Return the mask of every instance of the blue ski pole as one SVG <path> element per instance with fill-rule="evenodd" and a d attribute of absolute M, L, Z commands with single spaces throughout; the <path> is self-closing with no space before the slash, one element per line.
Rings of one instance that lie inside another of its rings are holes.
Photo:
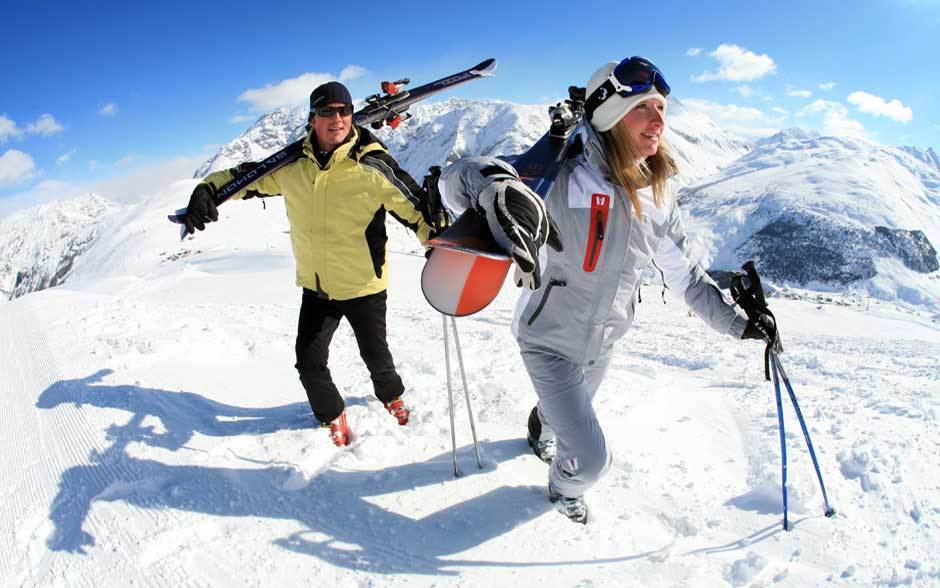
<path fill-rule="evenodd" d="M 830 506 L 822 475 L 810 436 L 794 392 L 789 380 L 776 352 L 771 350 L 771 356 L 774 366 L 774 382 L 777 390 L 778 410 L 780 402 L 780 391 L 777 376 L 778 371 L 785 385 L 800 424 L 815 470 L 820 486 L 824 501 L 825 509 L 824 513 L 826 517 L 833 517 L 837 512 Z M 784 488 L 786 483 L 785 473 L 786 463 L 785 452 L 784 454 Z M 783 435 L 782 420 L 781 416 L 781 436 Z M 786 514 L 786 496 L 784 500 Z"/>
<path fill-rule="evenodd" d="M 776 402 L 781 449 L 782 461 L 782 489 L 783 511 L 783 529 L 789 532 L 788 515 L 787 467 L 787 458 L 785 436 L 785 430 L 782 403 L 782 399 L 779 381 L 778 372 L 774 363 L 772 371 Z"/>

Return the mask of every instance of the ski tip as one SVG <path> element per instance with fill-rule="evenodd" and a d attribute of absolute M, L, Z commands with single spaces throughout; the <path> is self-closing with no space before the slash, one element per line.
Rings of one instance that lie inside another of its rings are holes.
<path fill-rule="evenodd" d="M 179 224 L 183 224 L 187 212 L 187 208 L 183 208 L 176 210 L 174 214 L 168 215 L 168 219 L 172 222 Z"/>
<path fill-rule="evenodd" d="M 471 69 L 472 72 L 482 76 L 493 76 L 496 68 L 497 63 L 494 58 L 490 58 L 477 65 Z"/>

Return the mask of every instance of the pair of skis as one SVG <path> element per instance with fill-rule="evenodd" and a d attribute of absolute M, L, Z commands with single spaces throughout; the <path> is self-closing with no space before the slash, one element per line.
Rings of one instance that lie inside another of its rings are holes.
<path fill-rule="evenodd" d="M 381 82 L 382 94 L 375 94 L 366 98 L 366 106 L 353 114 L 353 123 L 360 126 L 370 125 L 377 130 L 386 125 L 396 129 L 400 122 L 410 117 L 407 111 L 414 104 L 444 91 L 473 80 L 492 76 L 497 62 L 492 57 L 470 68 L 409 90 L 404 87 L 411 82 L 407 78 L 391 82 Z M 250 171 L 236 176 L 217 190 L 212 197 L 217 207 L 248 185 L 292 162 L 296 161 L 303 155 L 303 137 L 266 158 Z M 186 214 L 186 207 L 168 216 L 172 223 L 182 224 Z M 180 235 L 182 239 L 187 235 L 183 224 Z"/>

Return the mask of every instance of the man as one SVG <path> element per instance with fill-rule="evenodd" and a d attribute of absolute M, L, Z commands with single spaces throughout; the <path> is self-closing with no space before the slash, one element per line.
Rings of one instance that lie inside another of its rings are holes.
<path fill-rule="evenodd" d="M 423 243 L 433 233 L 423 191 L 387 152 L 385 147 L 370 131 L 352 124 L 353 103 L 347 88 L 337 81 L 319 85 L 310 96 L 309 128 L 301 158 L 252 183 L 232 197 L 236 199 L 281 195 L 285 197 L 293 252 L 296 263 L 296 282 L 303 290 L 295 350 L 297 369 L 314 414 L 323 427 L 329 426 L 332 440 L 337 446 L 347 445 L 351 439 L 343 399 L 332 380 L 328 365 L 329 344 L 340 321 L 345 316 L 354 332 L 361 355 L 371 375 L 375 394 L 401 426 L 407 424 L 410 411 L 401 398 L 405 387 L 396 371 L 386 338 L 387 285 L 385 212 L 414 231 Z M 257 164 L 245 163 L 233 169 L 210 174 L 193 191 L 184 221 L 190 234 L 219 218 L 211 195 L 238 173 L 250 170 Z"/>

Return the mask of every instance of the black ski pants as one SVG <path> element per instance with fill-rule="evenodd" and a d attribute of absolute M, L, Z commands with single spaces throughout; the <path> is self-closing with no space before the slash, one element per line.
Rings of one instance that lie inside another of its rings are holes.
<path fill-rule="evenodd" d="M 386 338 L 387 293 L 383 291 L 379 293 L 349 300 L 330 300 L 321 298 L 313 291 L 304 288 L 295 349 L 298 372 L 315 417 L 322 423 L 329 423 L 340 415 L 345 407 L 343 399 L 333 381 L 328 366 L 329 346 L 341 319 L 345 317 L 349 323 L 356 338 L 361 356 L 370 373 L 375 395 L 384 403 L 401 396 L 404 390 L 401 379 L 396 371 Z"/>

